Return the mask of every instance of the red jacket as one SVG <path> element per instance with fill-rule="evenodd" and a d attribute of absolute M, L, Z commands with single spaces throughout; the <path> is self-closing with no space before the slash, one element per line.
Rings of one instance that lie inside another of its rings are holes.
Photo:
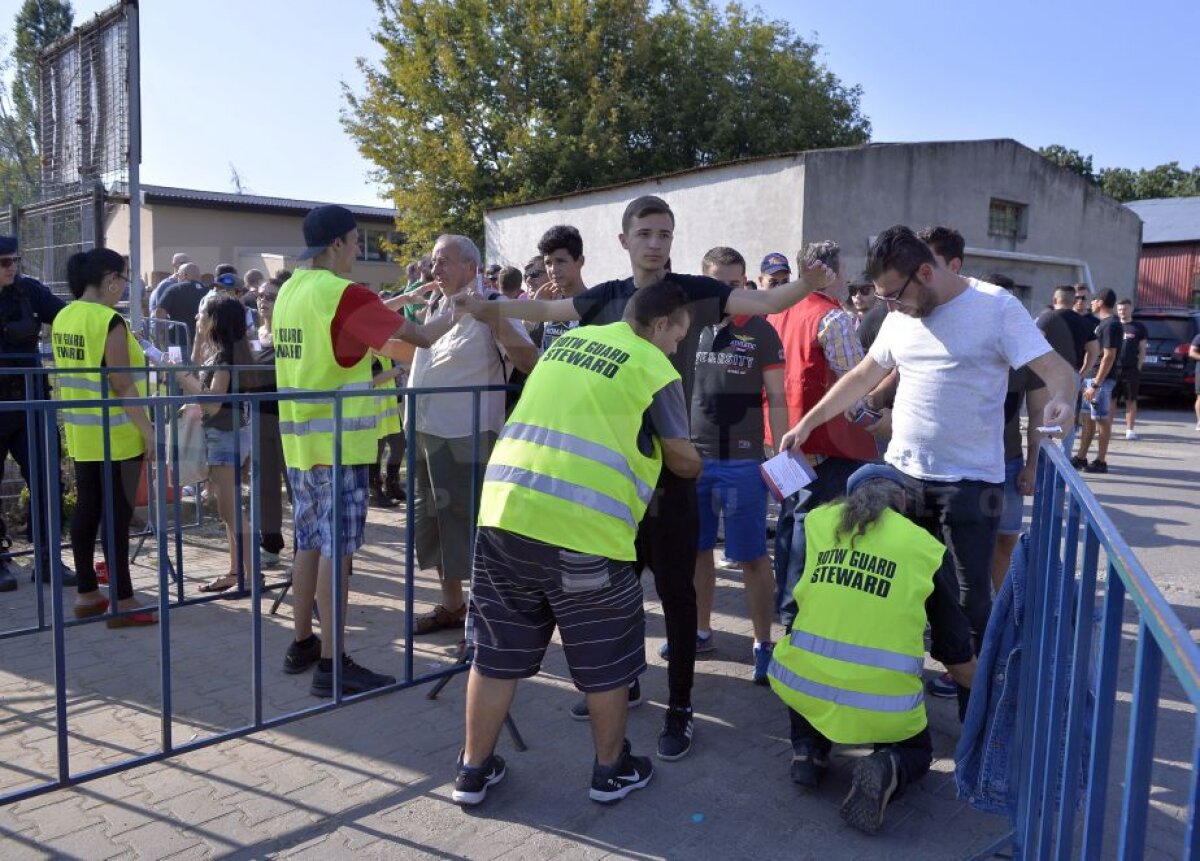
<path fill-rule="evenodd" d="M 797 304 L 781 313 L 768 316 L 768 320 L 778 332 L 784 348 L 785 362 L 785 388 L 790 426 L 794 424 L 817 404 L 838 379 L 830 367 L 818 338 L 820 323 L 829 312 L 841 308 L 837 302 L 824 293 L 814 292 Z M 841 414 L 814 430 L 803 447 L 805 453 L 867 461 L 877 459 L 877 450 L 874 438 L 863 429 L 851 423 Z M 771 444 L 769 422 L 767 428 L 767 443 Z"/>

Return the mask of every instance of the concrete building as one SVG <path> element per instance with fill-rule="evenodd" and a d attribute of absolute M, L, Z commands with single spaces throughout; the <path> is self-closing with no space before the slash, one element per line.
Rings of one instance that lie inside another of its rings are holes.
<path fill-rule="evenodd" d="M 846 276 L 852 279 L 861 274 L 871 239 L 886 227 L 902 222 L 916 228 L 936 224 L 952 225 L 964 235 L 968 248 L 965 271 L 979 275 L 997 272 L 1013 277 L 1031 311 L 1048 303 L 1054 285 L 1091 278 L 1095 285 L 1129 293 L 1135 285 L 1141 229 L 1137 216 L 1074 173 L 1058 167 L 1014 140 L 881 144 L 803 152 L 727 163 L 490 210 L 485 217 L 487 261 L 519 264 L 535 253 L 538 237 L 554 223 L 574 224 L 583 234 L 587 262 L 583 273 L 588 284 L 629 275 L 627 257 L 617 241 L 623 208 L 642 193 L 663 196 L 675 211 L 677 224 L 672 263 L 677 272 L 698 272 L 702 255 L 714 245 L 730 245 L 745 255 L 754 276 L 759 259 L 769 252 L 781 251 L 794 261 L 798 250 L 809 241 L 833 239 L 841 243 Z"/>
<path fill-rule="evenodd" d="M 296 265 L 295 255 L 303 250 L 302 217 L 318 202 L 147 185 L 143 187 L 143 206 L 141 212 L 142 277 L 151 288 L 171 269 L 171 257 L 178 252 L 186 252 L 204 273 L 211 273 L 220 262 L 236 265 L 240 273 L 255 267 L 267 274 Z M 383 207 L 347 206 L 358 220 L 361 240 L 360 253 L 352 274 L 355 281 L 377 287 L 403 281 L 403 266 L 390 260 L 381 243 L 394 229 L 395 211 Z M 106 211 L 105 235 L 108 246 L 124 254 L 129 253 L 129 204 L 117 204 Z"/>
<path fill-rule="evenodd" d="M 1139 306 L 1200 307 L 1200 197 L 1150 199 L 1132 202 L 1126 205 L 1143 220 L 1143 242 L 1138 271 L 1137 297 Z"/>

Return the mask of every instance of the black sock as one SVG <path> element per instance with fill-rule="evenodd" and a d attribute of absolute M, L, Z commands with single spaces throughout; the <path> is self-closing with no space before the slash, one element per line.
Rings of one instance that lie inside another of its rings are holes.
<path fill-rule="evenodd" d="M 323 672 L 332 672 L 332 665 L 333 663 L 332 659 L 320 658 L 318 664 L 319 670 Z"/>

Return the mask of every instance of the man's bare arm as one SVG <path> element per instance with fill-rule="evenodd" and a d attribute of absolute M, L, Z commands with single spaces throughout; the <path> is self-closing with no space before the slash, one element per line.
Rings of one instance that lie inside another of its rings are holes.
<path fill-rule="evenodd" d="M 812 292 L 826 287 L 833 281 L 835 276 L 825 264 L 818 262 L 812 267 L 805 267 L 799 279 L 767 291 L 753 290 L 735 290 L 728 298 L 726 305 L 726 313 L 731 316 L 738 315 L 763 315 L 781 312 L 798 303 Z"/>
<path fill-rule="evenodd" d="M 1074 422 L 1074 408 L 1076 393 L 1078 389 L 1078 378 L 1071 366 L 1054 351 L 1051 350 L 1029 362 L 1028 367 L 1042 379 L 1049 394 L 1049 401 L 1045 404 L 1040 421 L 1047 426 L 1059 426 L 1067 430 Z M 1030 422 L 1039 421 L 1038 417 L 1030 412 Z"/>
<path fill-rule="evenodd" d="M 882 381 L 889 371 L 868 355 L 852 370 L 840 379 L 834 385 L 809 413 L 804 416 L 783 438 L 779 449 L 790 448 L 799 451 L 813 430 L 843 412 L 857 402 Z"/>
<path fill-rule="evenodd" d="M 507 301 L 491 300 L 476 294 L 461 294 L 454 299 L 462 306 L 462 313 L 469 314 L 482 322 L 494 322 L 505 319 L 514 319 L 537 322 L 561 322 L 576 321 L 580 319 L 572 299 Z"/>
<path fill-rule="evenodd" d="M 702 470 L 702 460 L 694 445 L 688 439 L 662 439 L 661 443 L 665 467 L 677 476 L 685 479 L 698 477 Z"/>
<path fill-rule="evenodd" d="M 538 360 L 538 351 L 525 332 L 516 329 L 506 321 L 501 321 L 491 326 L 493 335 L 498 344 L 502 346 L 509 360 L 515 368 L 527 374 L 532 371 Z M 519 305 L 525 302 L 510 302 L 494 301 L 489 303 L 495 305 Z"/>

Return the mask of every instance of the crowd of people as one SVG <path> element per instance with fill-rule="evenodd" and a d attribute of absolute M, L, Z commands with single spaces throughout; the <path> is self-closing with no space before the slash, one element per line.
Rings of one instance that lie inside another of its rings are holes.
<path fill-rule="evenodd" d="M 647 785 L 655 766 L 626 739 L 626 711 L 642 702 L 646 666 L 642 573 L 649 570 L 665 616 L 668 705 L 654 755 L 665 762 L 684 758 L 697 742 L 693 705 L 696 655 L 714 650 L 715 549 L 741 571 L 752 631 L 749 680 L 775 690 L 790 720 L 792 782 L 815 789 L 829 768 L 831 744 L 875 744 L 875 752 L 857 761 L 841 815 L 856 829 L 877 831 L 890 799 L 928 771 L 932 755 L 924 695 L 955 696 L 964 715 L 992 602 L 1019 536 L 1044 427 L 1056 427 L 1070 450 L 1078 405 L 1086 406 L 1075 464 L 1095 473 L 1105 471 L 1115 389 L 1126 398 L 1128 438 L 1136 438 L 1137 371 L 1146 343 L 1110 290 L 1093 297 L 1094 323 L 1076 311 L 1090 298 L 1082 284 L 1057 289 L 1053 306 L 1034 320 L 1003 275 L 965 276 L 963 237 L 951 227 L 891 227 L 877 235 L 860 279 L 848 280 L 836 241 L 811 242 L 792 260 L 771 250 L 752 274 L 740 250 L 715 246 L 686 275 L 670 262 L 676 219 L 666 200 L 646 195 L 630 202 L 619 226 L 630 274 L 587 288 L 582 236 L 570 225 L 551 226 L 524 267 L 487 265 L 468 237 L 446 234 L 406 270 L 407 284 L 383 295 L 351 280 L 359 230 L 349 210 L 319 206 L 303 220 L 303 268 L 271 275 L 220 266 L 208 285 L 185 253 L 149 298 L 163 346 L 186 347 L 201 373 L 176 375 L 187 395 L 276 390 L 281 398 L 263 405 L 255 441 L 246 407 L 209 399 L 198 405 L 212 492 L 229 537 L 229 570 L 201 587 L 212 592 L 235 588 L 252 569 L 241 483 L 250 450 L 260 449 L 263 563 L 281 561 L 284 487 L 292 509 L 294 637 L 282 661 L 285 673 L 313 672 L 313 695 L 356 694 L 396 682 L 334 651 L 334 581 L 344 608 L 369 507 L 412 506 L 417 564 L 438 574 L 439 601 L 412 622 L 415 635 L 470 629 L 465 741 L 457 763 L 453 799 L 477 805 L 507 772 L 495 746 L 519 679 L 536 676 L 556 629 L 580 698 L 570 715 L 593 726 L 592 800 L 610 804 Z M 127 567 L 130 502 L 154 433 L 144 408 L 63 411 L 80 500 L 70 529 L 77 581 L 76 617 L 108 614 L 112 626 L 155 624 L 155 614 L 136 603 Z M 71 258 L 68 283 L 76 302 L 37 310 L 50 326 L 60 397 L 134 396 L 145 392 L 136 374 L 94 370 L 145 366 L 147 352 L 114 308 L 130 278 L 126 260 L 100 248 Z M 759 466 L 772 451 L 803 459 L 815 477 L 802 494 L 783 498 L 771 555 L 768 551 L 768 489 Z M 98 590 L 92 555 L 98 530 L 119 600 L 114 614 Z M 412 435 L 415 496 L 407 501 L 399 480 L 407 435 Z M 926 624 L 944 677 L 923 682 Z M 400 426 L 406 388 L 414 421 Z M 110 507 L 116 543 L 101 526 Z"/>

